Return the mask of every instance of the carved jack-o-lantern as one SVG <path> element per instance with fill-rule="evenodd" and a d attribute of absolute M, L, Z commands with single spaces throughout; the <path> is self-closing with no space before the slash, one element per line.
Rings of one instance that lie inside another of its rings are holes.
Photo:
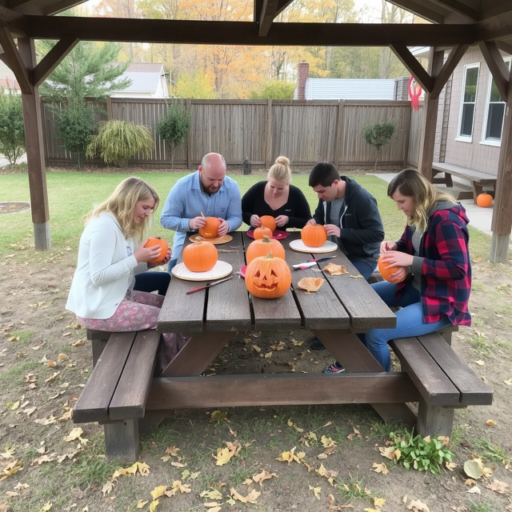
<path fill-rule="evenodd" d="M 254 259 L 248 264 L 245 275 L 245 281 L 247 289 L 253 296 L 260 298 L 267 299 L 278 298 L 284 295 L 289 289 L 291 284 L 292 278 L 290 269 L 286 261 L 281 258 L 275 258 L 270 254 L 265 257 L 258 257 Z"/>

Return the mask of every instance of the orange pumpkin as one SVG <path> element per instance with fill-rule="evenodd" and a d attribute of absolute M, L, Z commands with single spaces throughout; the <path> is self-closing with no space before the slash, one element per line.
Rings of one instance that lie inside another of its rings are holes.
<path fill-rule="evenodd" d="M 250 243 L 246 251 L 246 260 L 248 264 L 257 257 L 266 256 L 270 253 L 274 255 L 273 256 L 285 259 L 285 249 L 279 241 L 269 238 L 266 235 L 263 239 L 259 240 L 255 240 Z"/>
<path fill-rule="evenodd" d="M 258 240 L 263 239 L 265 235 L 266 236 L 271 239 L 273 233 L 269 228 L 263 227 L 259 227 L 255 229 L 254 230 L 254 239 Z"/>
<path fill-rule="evenodd" d="M 280 258 L 274 258 L 270 253 L 267 257 L 257 257 L 248 264 L 245 275 L 245 282 L 247 290 L 255 297 L 266 299 L 272 299 L 282 297 L 290 288 L 292 278 L 290 268 L 284 259 Z"/>
<path fill-rule="evenodd" d="M 493 197 L 489 194 L 484 192 L 478 195 L 476 201 L 477 205 L 481 207 L 486 208 L 491 206 L 493 201 Z"/>
<path fill-rule="evenodd" d="M 212 269 L 218 261 L 218 251 L 213 243 L 205 241 L 195 242 L 185 247 L 183 251 L 183 261 L 187 269 L 193 272 L 206 272 Z"/>
<path fill-rule="evenodd" d="M 382 277 L 387 281 L 393 283 L 399 283 L 405 279 L 407 272 L 405 272 L 403 278 L 399 279 L 391 279 L 390 276 L 391 275 L 398 271 L 401 267 L 397 266 L 387 267 L 388 263 L 382 263 L 380 256 L 377 263 L 378 269 Z"/>
<path fill-rule="evenodd" d="M 202 237 L 207 238 L 214 238 L 218 237 L 218 228 L 220 227 L 221 221 L 219 218 L 213 217 L 206 217 L 206 222 L 205 226 L 199 229 L 199 233 Z"/>
<path fill-rule="evenodd" d="M 324 245 L 327 240 L 327 235 L 325 227 L 322 225 L 306 225 L 302 230 L 301 235 L 301 239 L 304 244 L 308 247 L 320 247 Z"/>
<path fill-rule="evenodd" d="M 276 230 L 277 226 L 274 217 L 267 215 L 260 217 L 261 227 L 266 227 L 270 229 L 272 233 Z"/>
<path fill-rule="evenodd" d="M 167 242 L 159 237 L 149 237 L 144 247 L 151 247 L 156 246 L 160 247 L 160 251 L 159 256 L 147 262 L 149 264 L 157 264 L 164 260 L 165 257 L 169 248 Z"/>

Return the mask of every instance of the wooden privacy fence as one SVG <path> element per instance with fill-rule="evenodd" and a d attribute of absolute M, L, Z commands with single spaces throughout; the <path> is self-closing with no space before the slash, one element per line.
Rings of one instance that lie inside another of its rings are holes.
<path fill-rule="evenodd" d="M 279 155 L 286 155 L 294 166 L 311 166 L 320 161 L 330 161 L 341 169 L 372 169 L 375 161 L 376 150 L 365 142 L 362 134 L 364 126 L 386 120 L 395 120 L 396 129 L 390 143 L 382 148 L 378 168 L 392 170 L 401 168 L 417 160 L 419 133 L 411 137 L 411 110 L 409 101 L 360 101 L 350 100 L 326 101 L 226 100 L 184 100 L 192 115 L 191 128 L 183 144 L 175 148 L 173 163 L 175 168 L 195 168 L 206 153 L 214 151 L 222 154 L 228 164 L 240 166 L 246 156 L 253 166 L 268 168 Z M 157 133 L 156 126 L 160 117 L 164 115 L 171 100 L 117 98 L 92 104 L 103 109 L 96 119 L 119 119 L 147 126 L 153 134 L 155 146 L 149 159 L 137 154 L 129 161 L 129 165 L 145 168 L 169 168 L 171 164 L 170 150 Z M 63 103 L 52 103 L 42 100 L 46 166 L 70 165 L 77 161 L 74 155 L 64 150 L 57 134 L 55 108 L 62 109 Z M 101 165 L 101 160 L 95 159 L 89 163 Z"/>

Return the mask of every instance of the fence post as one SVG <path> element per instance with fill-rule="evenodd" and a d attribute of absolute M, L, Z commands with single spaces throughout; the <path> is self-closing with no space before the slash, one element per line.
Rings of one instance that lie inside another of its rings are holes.
<path fill-rule="evenodd" d="M 107 117 L 107 121 L 111 120 L 113 119 L 112 106 L 112 102 L 111 97 L 108 96 L 106 99 L 106 105 Z"/>
<path fill-rule="evenodd" d="M 409 153 L 409 145 L 411 133 L 412 113 L 412 109 L 408 107 L 406 107 L 408 114 L 408 123 L 406 124 L 407 128 L 405 135 L 404 154 L 403 169 L 407 168 L 407 164 Z"/>
<path fill-rule="evenodd" d="M 345 101 L 343 100 L 339 100 L 337 108 L 337 115 L 335 133 L 334 150 L 333 154 L 334 164 L 337 167 L 339 167 L 341 159 L 341 150 L 343 143 L 344 134 L 343 117 L 344 113 Z"/>
<path fill-rule="evenodd" d="M 193 126 L 193 122 L 192 124 L 191 122 L 189 130 L 187 134 L 187 169 L 191 169 L 192 161 L 193 142 L 193 138 L 190 133 Z M 190 99 L 186 99 L 186 110 L 191 113 L 192 105 L 192 100 Z"/>
<path fill-rule="evenodd" d="M 267 100 L 266 118 L 267 124 L 266 122 L 265 145 L 265 164 L 266 168 L 270 167 L 272 160 L 272 99 Z"/>

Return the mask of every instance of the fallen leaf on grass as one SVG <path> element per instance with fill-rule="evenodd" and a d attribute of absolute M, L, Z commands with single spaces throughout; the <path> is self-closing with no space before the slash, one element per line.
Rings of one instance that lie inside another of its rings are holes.
<path fill-rule="evenodd" d="M 23 469 L 23 463 L 22 461 L 14 460 L 14 461 L 10 463 L 3 469 L 3 473 L 1 477 L 0 476 L 0 481 L 1 481 L 15 474 Z"/>
<path fill-rule="evenodd" d="M 295 346 L 300 346 L 305 342 L 303 341 L 298 341 L 292 338 L 291 339 L 291 343 Z"/>
<path fill-rule="evenodd" d="M 338 511 L 343 510 L 350 508 L 354 508 L 353 505 L 348 504 L 344 505 L 336 505 L 334 496 L 330 493 L 328 496 L 328 509 L 330 510 L 334 510 Z"/>
<path fill-rule="evenodd" d="M 493 480 L 493 482 L 487 485 L 486 488 L 498 493 L 503 494 L 505 494 L 509 485 L 503 482 L 497 480 Z"/>
<path fill-rule="evenodd" d="M 146 500 L 139 500 L 137 503 L 136 507 L 137 509 L 141 509 L 150 501 Z"/>
<path fill-rule="evenodd" d="M 46 462 L 51 462 L 55 460 L 55 454 L 50 454 L 52 455 L 41 455 L 43 456 L 37 458 L 32 461 L 31 466 L 38 465 L 40 465 Z"/>
<path fill-rule="evenodd" d="M 45 383 L 53 382 L 60 374 L 60 370 L 59 372 L 54 372 L 54 374 L 46 379 L 45 378 Z"/>
<path fill-rule="evenodd" d="M 472 487 L 467 491 L 467 493 L 476 494 L 481 494 L 481 492 L 480 488 L 476 485 Z"/>
<path fill-rule="evenodd" d="M 379 450 L 382 456 L 392 460 L 394 459 L 399 460 L 401 455 L 401 451 L 397 449 L 395 451 L 394 447 L 390 446 L 385 448 L 379 447 Z"/>
<path fill-rule="evenodd" d="M 389 472 L 385 463 L 377 464 L 379 463 L 373 463 L 372 466 L 374 472 L 381 473 L 386 476 Z"/>
<path fill-rule="evenodd" d="M 504 383 L 510 386 L 512 386 L 512 378 L 505 380 Z"/>
<path fill-rule="evenodd" d="M 482 360 L 479 360 L 475 361 L 475 365 L 476 364 L 480 366 L 485 366 L 485 362 Z"/>
<path fill-rule="evenodd" d="M 154 500 L 150 505 L 149 510 L 150 512 L 154 512 L 159 504 L 160 503 L 159 500 Z"/>
<path fill-rule="evenodd" d="M 304 431 L 304 429 L 296 426 L 294 424 L 291 420 L 292 419 L 288 419 L 287 424 L 289 426 L 294 428 L 299 433 Z"/>
<path fill-rule="evenodd" d="M 496 421 L 491 419 L 489 421 L 488 419 L 485 423 L 487 426 L 494 427 L 496 426 Z"/>
<path fill-rule="evenodd" d="M 452 462 L 445 461 L 445 466 L 449 471 L 453 471 L 458 465 L 456 463 Z"/>
<path fill-rule="evenodd" d="M 176 492 L 185 493 L 190 493 L 191 489 L 189 484 L 182 484 L 181 480 L 177 480 L 172 482 L 172 490 L 168 491 L 167 490 L 164 494 L 169 497 L 173 496 L 178 493 Z"/>
<path fill-rule="evenodd" d="M 83 432 L 82 428 L 78 427 L 73 429 L 72 430 L 69 435 L 64 437 L 64 441 L 66 442 L 70 442 L 74 441 L 78 439 L 81 441 L 79 442 L 87 441 L 81 437 L 83 433 Z"/>
<path fill-rule="evenodd" d="M 103 494 L 105 496 L 109 494 L 111 494 L 110 493 L 114 487 L 113 483 L 111 481 L 104 484 L 101 491 Z"/>
<path fill-rule="evenodd" d="M 337 444 L 335 441 L 328 437 L 324 435 L 321 438 L 321 442 L 325 449 L 326 448 L 331 448 L 336 446 Z"/>
<path fill-rule="evenodd" d="M 465 462 L 463 467 L 466 475 L 475 480 L 476 480 L 482 476 L 484 471 L 484 467 L 481 459 L 477 458 L 475 459 L 469 460 Z"/>
<path fill-rule="evenodd" d="M 150 467 L 148 464 L 141 462 L 135 462 L 133 465 L 127 468 L 122 468 L 115 471 L 111 479 L 114 482 L 118 480 L 116 479 L 120 476 L 134 475 L 134 476 L 138 474 L 142 476 L 147 476 L 149 473 Z"/>
<path fill-rule="evenodd" d="M 300 452 L 295 455 L 295 452 L 296 446 L 289 451 L 281 453 L 281 457 L 277 458 L 276 459 L 276 460 L 286 462 L 289 464 L 294 461 L 295 461 L 300 464 L 305 456 L 305 452 Z"/>
<path fill-rule="evenodd" d="M 158 486 L 153 489 L 150 493 L 154 501 L 155 500 L 164 495 L 167 490 L 167 486 L 163 485 L 162 486 Z"/>
<path fill-rule="evenodd" d="M 418 500 L 412 500 L 410 504 L 409 504 L 407 508 L 414 511 L 415 512 L 430 512 L 430 511 L 427 505 Z"/>
<path fill-rule="evenodd" d="M 235 488 L 230 488 L 230 494 L 232 498 L 239 501 L 243 503 L 249 503 L 256 504 L 256 501 L 261 494 L 262 493 L 255 491 L 257 490 L 253 490 L 245 497 L 238 493 Z"/>
<path fill-rule="evenodd" d="M 314 487 L 310 485 L 309 486 L 309 490 L 312 490 L 314 494 L 318 501 L 319 499 L 320 501 L 320 497 L 321 487 Z"/>
<path fill-rule="evenodd" d="M 252 479 L 255 483 L 259 483 L 261 487 L 263 482 L 264 481 L 270 479 L 273 477 L 277 478 L 277 474 L 267 472 L 264 468 L 260 473 L 253 475 Z"/>
<path fill-rule="evenodd" d="M 211 421 L 215 421 L 219 422 L 224 421 L 228 421 L 227 418 L 227 412 L 222 412 L 218 410 L 214 411 L 213 411 L 211 415 Z"/>
<path fill-rule="evenodd" d="M 7 403 L 7 408 L 11 410 L 15 410 L 19 408 L 20 404 L 20 401 L 15 401 L 17 402 L 11 402 Z"/>
<path fill-rule="evenodd" d="M 385 504 L 387 499 L 374 497 L 373 499 L 372 497 L 373 505 L 378 509 L 382 508 Z"/>
<path fill-rule="evenodd" d="M 211 500 L 222 500 L 223 498 L 222 494 L 217 490 L 215 488 L 214 490 L 208 491 L 204 491 L 200 493 L 200 497 L 205 498 Z"/>

